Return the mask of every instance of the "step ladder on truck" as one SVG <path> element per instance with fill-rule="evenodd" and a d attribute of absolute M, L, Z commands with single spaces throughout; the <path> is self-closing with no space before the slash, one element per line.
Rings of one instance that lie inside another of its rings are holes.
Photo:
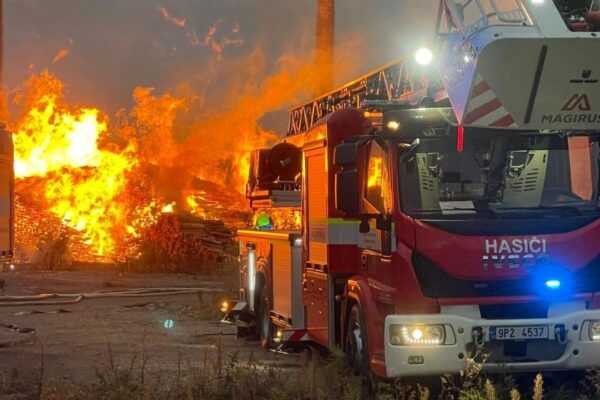
<path fill-rule="evenodd" d="M 486 371 L 576 370 L 600 366 L 600 219 L 599 196 L 600 164 L 600 45 L 597 1 L 527 0 L 441 0 L 433 49 L 394 62 L 290 111 L 288 135 L 272 148 L 253 151 L 247 196 L 260 221 L 255 229 L 240 230 L 240 299 L 223 303 L 224 322 L 238 324 L 240 335 L 258 335 L 265 347 L 289 348 L 309 343 L 325 348 L 337 346 L 345 350 L 354 372 L 385 377 L 403 377 L 457 373 L 466 368 L 468 358 L 486 353 Z M 301 215 L 295 230 L 280 222 L 282 211 Z"/>

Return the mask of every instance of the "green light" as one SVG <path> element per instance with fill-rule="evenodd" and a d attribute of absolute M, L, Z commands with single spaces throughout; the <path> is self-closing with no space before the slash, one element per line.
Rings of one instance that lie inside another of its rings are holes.
<path fill-rule="evenodd" d="M 260 228 L 270 227 L 272 225 L 270 217 L 266 214 L 262 214 L 257 218 L 256 225 L 259 229 Z"/>
<path fill-rule="evenodd" d="M 173 328 L 174 326 L 174 321 L 170 319 L 168 319 L 163 322 L 163 327 L 169 329 Z"/>

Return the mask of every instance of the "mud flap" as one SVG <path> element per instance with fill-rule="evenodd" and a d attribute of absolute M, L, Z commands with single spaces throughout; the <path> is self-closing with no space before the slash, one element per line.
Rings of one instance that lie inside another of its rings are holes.
<path fill-rule="evenodd" d="M 249 335 L 253 335 L 256 327 L 255 321 L 256 319 L 254 311 L 250 310 L 248 302 L 240 300 L 231 300 L 226 302 L 220 310 L 225 313 L 220 322 L 222 323 L 236 325 L 238 328 L 238 337 L 244 337 Z"/>
<path fill-rule="evenodd" d="M 278 332 L 275 336 L 274 340 L 276 350 L 285 353 L 290 352 L 294 352 L 306 349 L 310 346 L 314 346 L 314 342 L 307 329 L 285 329 Z"/>

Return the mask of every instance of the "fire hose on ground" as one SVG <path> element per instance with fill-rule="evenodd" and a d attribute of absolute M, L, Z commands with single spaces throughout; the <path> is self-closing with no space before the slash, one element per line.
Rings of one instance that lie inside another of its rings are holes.
<path fill-rule="evenodd" d="M 55 293 L 23 296 L 0 296 L 0 307 L 6 307 L 30 305 L 66 305 L 79 303 L 85 299 L 108 298 L 123 298 L 146 297 L 181 295 L 195 293 L 221 293 L 222 289 L 206 288 L 176 288 L 141 288 L 129 289 L 118 291 L 100 291 L 88 293 L 62 294 Z"/>

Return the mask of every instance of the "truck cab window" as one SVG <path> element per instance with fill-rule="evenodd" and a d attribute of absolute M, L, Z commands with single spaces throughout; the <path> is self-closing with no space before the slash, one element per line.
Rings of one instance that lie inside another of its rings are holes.
<path fill-rule="evenodd" d="M 463 27 L 463 30 L 468 33 L 472 33 L 490 26 L 515 25 L 532 25 L 531 21 L 525 11 L 522 0 L 453 0 L 452 2 L 460 23 Z"/>
<path fill-rule="evenodd" d="M 540 216 L 556 216 L 567 211 L 578 214 L 598 212 L 599 162 L 598 142 L 589 137 L 561 137 L 557 135 L 511 135 L 505 132 L 498 134 L 485 133 L 474 129 L 467 134 L 464 152 L 457 152 L 449 138 L 423 138 L 415 157 L 409 162 L 400 165 L 401 195 L 403 209 L 409 214 L 423 214 L 448 218 L 459 215 L 482 219 L 500 217 L 508 213 L 528 210 Z"/>
<path fill-rule="evenodd" d="M 589 31 L 596 32 L 600 31 L 600 0 L 553 0 L 566 25 L 571 31 L 580 32 L 587 32 Z"/>
<path fill-rule="evenodd" d="M 389 172 L 387 164 L 387 152 L 378 144 L 374 142 L 369 146 L 368 157 L 368 161 L 366 177 L 366 185 L 365 200 L 371 212 L 374 211 L 378 213 L 387 213 L 391 211 L 391 188 L 389 178 Z"/>

